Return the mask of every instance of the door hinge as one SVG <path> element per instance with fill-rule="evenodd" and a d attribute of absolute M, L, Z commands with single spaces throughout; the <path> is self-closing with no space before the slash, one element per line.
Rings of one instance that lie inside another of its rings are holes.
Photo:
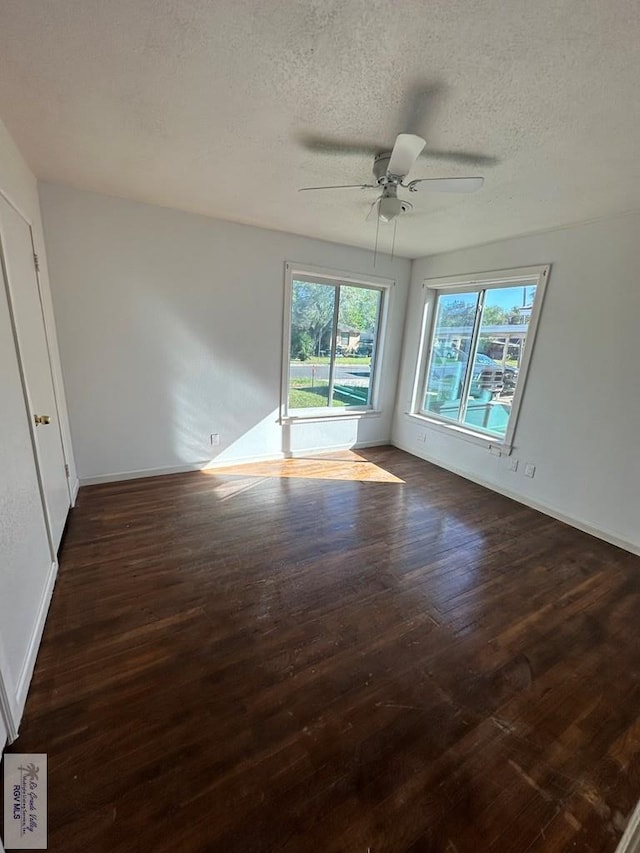
<path fill-rule="evenodd" d="M 69 465 L 67 464 L 65 464 L 64 469 L 65 467 L 65 472 L 68 479 L 70 473 L 69 469 Z"/>
<path fill-rule="evenodd" d="M 39 259 L 38 254 L 34 252 L 33 254 L 34 264 L 36 272 L 40 271 Z"/>

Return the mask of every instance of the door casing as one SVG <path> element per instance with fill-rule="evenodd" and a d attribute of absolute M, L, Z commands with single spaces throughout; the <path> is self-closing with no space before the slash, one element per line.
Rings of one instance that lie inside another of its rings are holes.
<path fill-rule="evenodd" d="M 52 572 L 57 568 L 57 558 L 44 489 L 42 481 L 35 429 L 21 356 L 11 296 L 10 284 L 5 255 L 5 237 L 0 226 L 0 275 L 2 279 L 0 284 L 5 290 L 16 355 L 18 361 L 23 397 L 36 473 L 43 520 L 47 532 Z M 17 738 L 20 714 L 16 690 L 7 661 L 1 635 L 0 638 L 0 735 L 4 736 L 5 729 L 7 741 L 11 743 Z M 60 433 L 63 460 L 68 472 L 70 454 L 61 425 L 59 400 L 60 396 L 52 364 L 51 343 L 51 330 L 43 305 L 40 277 L 35 269 L 35 280 L 48 360 L 48 365 L 55 408 L 55 415 Z M 35 264 L 34 241 L 32 223 L 19 207 L 0 188 L 0 196 L 28 227 L 32 255 Z M 67 476 L 67 488 L 69 495 L 69 506 L 73 505 L 73 496 Z M 35 625 L 34 630 L 39 633 L 40 625 Z M 0 853 L 4 850 L 0 839 Z M 1 743 L 0 750 L 5 746 Z"/>
<path fill-rule="evenodd" d="M 12 284 L 10 254 L 6 234 L 0 217 L 0 258 L 17 354 L 20 365 L 21 377 L 28 414 L 32 442 L 45 513 L 45 518 L 53 551 L 52 558 L 55 562 L 61 531 L 59 525 L 53 526 L 51 508 L 47 500 L 47 484 L 43 477 L 43 465 L 40 455 L 40 445 L 33 417 L 36 412 L 32 410 L 36 404 L 30 392 L 30 385 L 36 385 L 36 379 L 26 370 L 21 349 L 21 340 L 25 343 L 27 332 L 24 313 L 22 330 L 19 317 L 15 307 L 16 295 L 11 289 L 20 285 L 17 281 Z M 44 346 L 46 353 L 46 366 L 53 404 L 53 415 L 58 436 L 62 462 L 64 466 L 65 488 L 68 501 L 67 511 L 75 503 L 69 478 L 69 455 L 60 418 L 59 392 L 53 367 L 51 349 L 51 335 L 43 305 L 42 292 L 31 222 L 15 204 L 0 191 L 1 198 L 20 219 L 28 230 L 29 251 L 33 261 L 33 270 L 29 269 L 33 276 L 33 283 L 37 298 L 38 324 L 42 324 Z M 60 471 L 61 478 L 64 472 Z"/>

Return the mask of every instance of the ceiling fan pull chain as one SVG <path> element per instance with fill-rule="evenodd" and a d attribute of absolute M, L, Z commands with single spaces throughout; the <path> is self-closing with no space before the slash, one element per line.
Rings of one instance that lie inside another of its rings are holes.
<path fill-rule="evenodd" d="M 394 220 L 394 227 L 392 243 L 391 256 L 391 261 L 393 261 L 394 257 L 395 244 L 397 228 L 398 220 L 397 216 Z"/>
<path fill-rule="evenodd" d="M 379 229 L 380 219 L 379 215 L 377 215 L 376 220 L 376 234 L 374 252 L 374 257 L 373 266 L 375 270 L 377 257 L 378 241 Z"/>

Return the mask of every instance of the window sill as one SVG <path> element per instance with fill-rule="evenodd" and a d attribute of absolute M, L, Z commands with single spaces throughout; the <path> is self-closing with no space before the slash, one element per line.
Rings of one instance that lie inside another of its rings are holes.
<path fill-rule="evenodd" d="M 414 412 L 404 412 L 407 417 L 433 429 L 437 432 L 465 440 L 487 449 L 496 456 L 508 456 L 512 453 L 513 445 L 496 437 L 487 435 L 455 424 L 449 423 Z"/>
<path fill-rule="evenodd" d="M 349 411 L 340 410 L 333 412 L 320 412 L 316 411 L 308 414 L 290 414 L 281 416 L 279 420 L 281 424 L 324 422 L 334 420 L 358 420 L 363 418 L 378 417 L 383 413 L 379 410 L 365 409 Z"/>

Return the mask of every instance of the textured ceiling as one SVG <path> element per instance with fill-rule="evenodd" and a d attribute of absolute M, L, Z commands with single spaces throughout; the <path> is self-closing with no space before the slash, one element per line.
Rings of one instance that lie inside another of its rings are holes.
<path fill-rule="evenodd" d="M 409 130 L 423 134 L 432 150 L 471 151 L 496 159 L 492 164 L 450 162 L 439 157 L 421 157 L 410 177 L 485 174 L 485 187 L 473 196 L 419 193 L 410 197 L 416 209 L 398 222 L 396 253 L 413 257 L 640 208 L 640 49 L 640 6 L 633 0 L 239 0 L 0 0 L 0 113 L 39 178 L 223 218 L 372 248 L 376 219 L 364 220 L 373 195 L 358 190 L 297 194 L 299 186 L 366 182 L 371 176 L 371 156 L 309 151 L 302 142 L 310 134 L 390 146 L 398 132 Z M 394 226 L 380 226 L 380 249 L 389 249 Z"/>

